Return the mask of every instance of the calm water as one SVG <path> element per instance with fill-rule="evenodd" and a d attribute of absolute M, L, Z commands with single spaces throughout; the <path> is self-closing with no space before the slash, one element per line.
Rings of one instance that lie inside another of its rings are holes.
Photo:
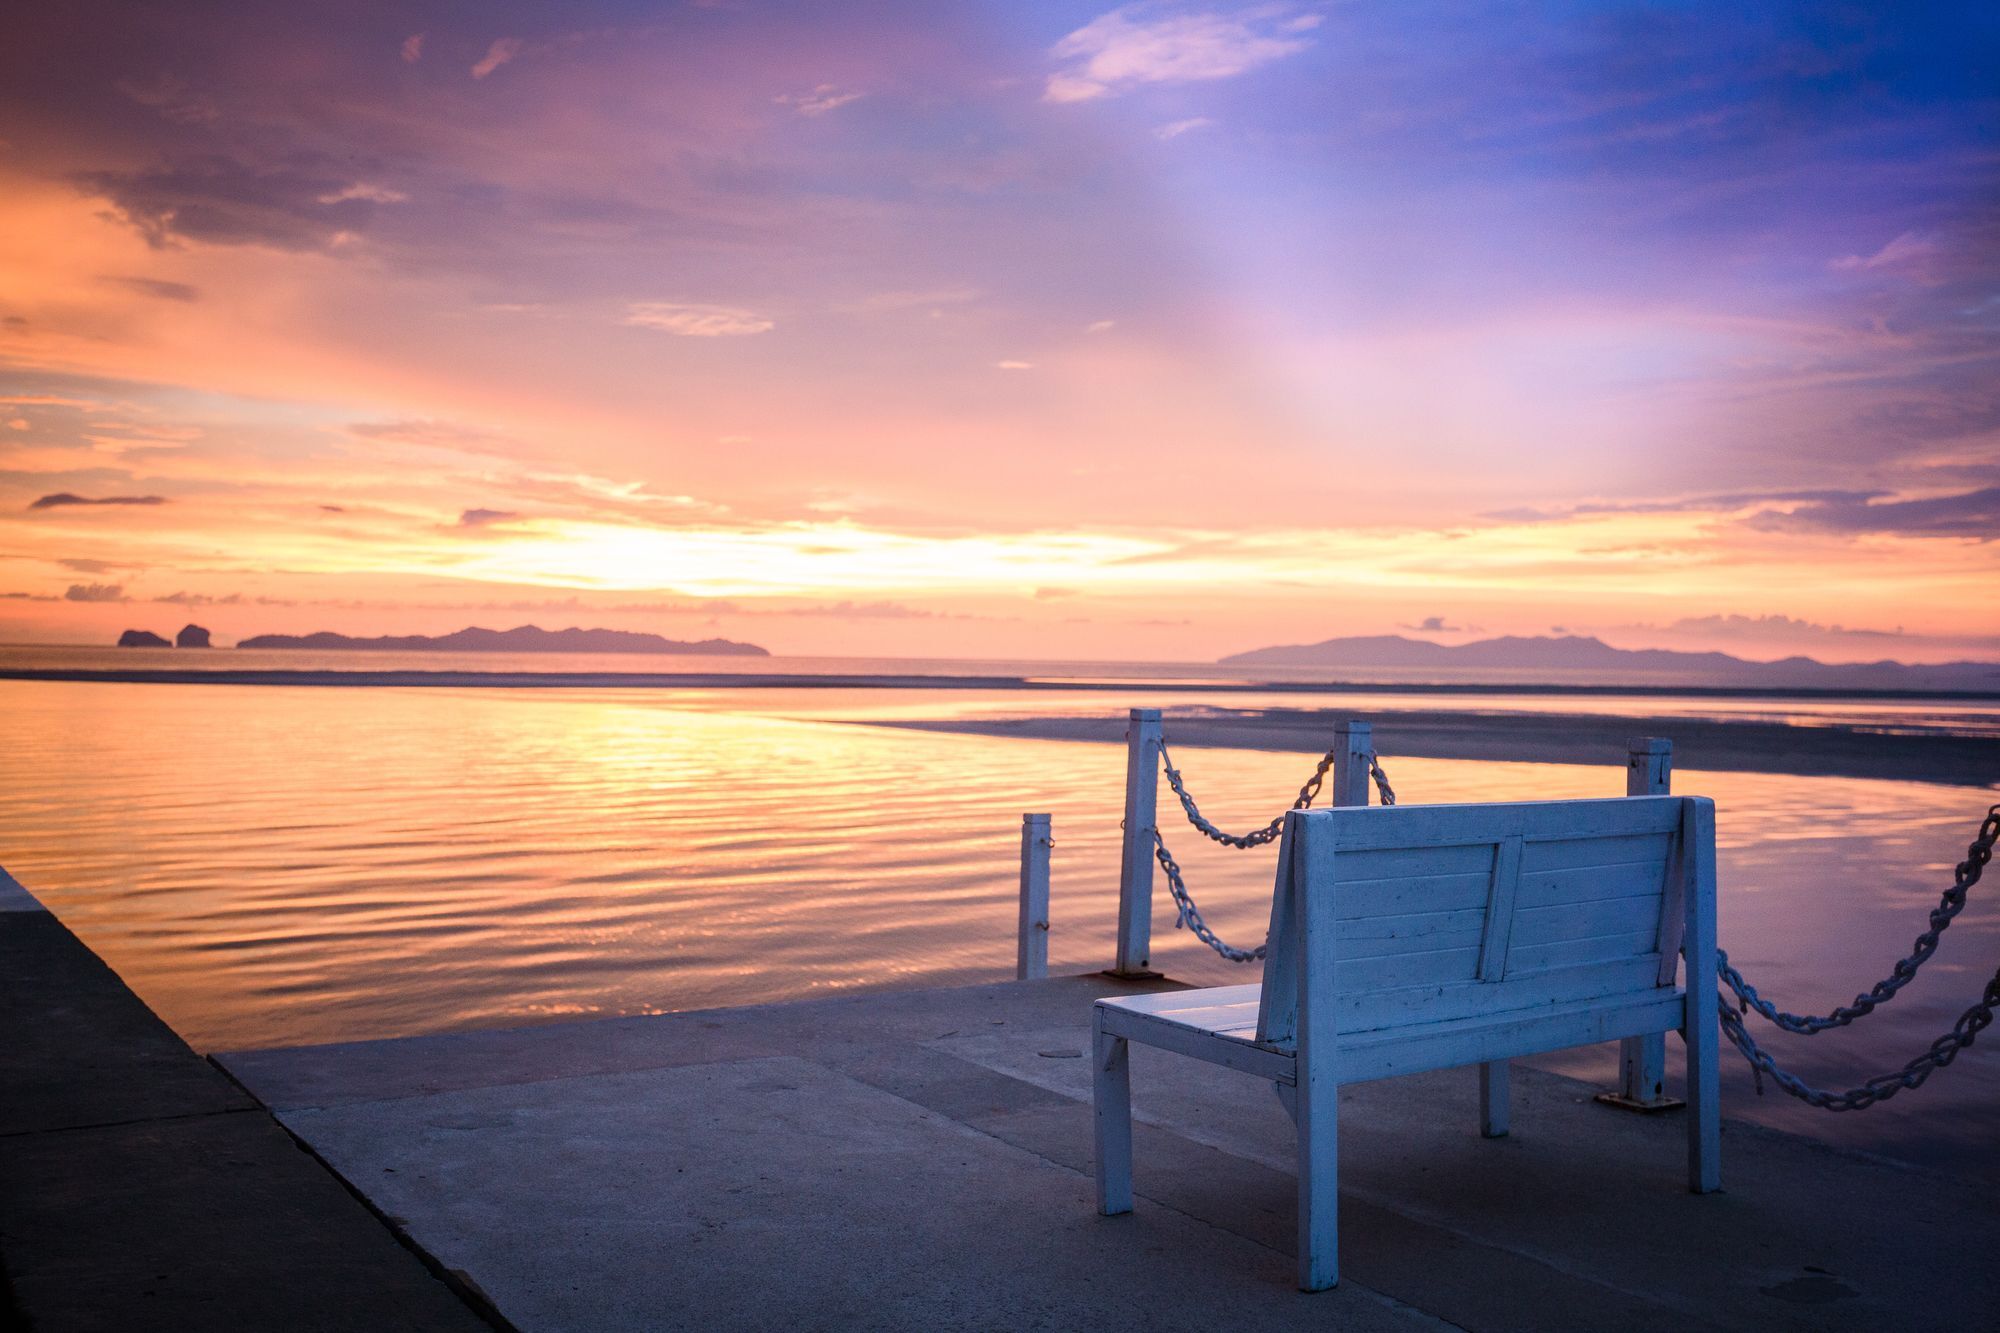
<path fill-rule="evenodd" d="M 1020 695 L 886 691 L 375 689 L 0 682 L 0 859 L 200 1049 L 302 1044 L 1011 976 L 1019 813 L 1047 809 L 1056 823 L 1052 967 L 1082 972 L 1108 962 L 1114 919 L 1123 756 L 1118 746 L 938 734 L 856 725 L 864 717 L 1023 709 Z M 1723 943 L 1754 981 L 1794 1011 L 1850 1000 L 1910 944 L 1994 792 L 1922 783 L 1682 771 L 1676 789 L 1714 796 L 1720 809 Z M 1920 1090 L 1860 1115 L 1830 1116 L 1754 1095 L 1730 1052 L 1727 1112 L 2000 1179 L 2000 1039 L 1990 1037 Z M 1781 1053 L 1810 1078 L 1843 1085 L 1905 1061 L 1952 1022 L 2000 960 L 2000 882 L 1980 891 L 1921 978 L 1892 1005 L 1848 1032 L 1785 1041 Z M 1620 794 L 1623 768 L 1397 759 L 1385 743 L 1392 775 L 1406 802 Z M 1244 751 L 1186 750 L 1181 761 L 1210 815 L 1229 828 L 1266 821 L 1310 769 L 1309 757 Z M 1169 838 L 1212 922 L 1225 936 L 1252 943 L 1264 927 L 1274 855 L 1215 849 L 1185 829 Z M 1158 965 L 1191 981 L 1249 979 L 1181 935 L 1157 912 Z M 1034 710 L 1115 713 L 1138 698 L 1059 694 L 1035 698 Z M 1608 1078 L 1602 1051 L 1563 1058 L 1562 1068 Z"/>

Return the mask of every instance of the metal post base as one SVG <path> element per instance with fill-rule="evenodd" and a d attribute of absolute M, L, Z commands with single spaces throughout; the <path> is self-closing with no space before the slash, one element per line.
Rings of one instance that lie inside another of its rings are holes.
<path fill-rule="evenodd" d="M 1113 968 L 1102 970 L 1100 974 L 1105 976 L 1123 980 L 1133 981 L 1165 979 L 1165 974 L 1149 969 L 1123 971 Z"/>
<path fill-rule="evenodd" d="M 1646 1099 L 1630 1097 L 1620 1092 L 1600 1092 L 1594 1097 L 1598 1103 L 1624 1110 L 1645 1114 L 1651 1114 L 1683 1108 L 1686 1104 L 1683 1099 L 1667 1096 Z"/>

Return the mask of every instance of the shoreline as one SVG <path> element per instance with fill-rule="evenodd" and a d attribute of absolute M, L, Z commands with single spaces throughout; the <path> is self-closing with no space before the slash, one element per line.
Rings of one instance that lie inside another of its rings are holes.
<path fill-rule="evenodd" d="M 1071 679 L 1017 675 L 629 672 L 556 672 L 437 670 L 340 670 L 272 668 L 0 668 L 0 681 L 332 687 L 661 689 L 871 689 L 998 690 L 1028 692 L 1231 694 L 1424 694 L 1444 696 L 1603 697 L 1978 702 L 2000 701 L 2000 690 L 1944 690 L 1700 684 L 1507 683 L 1173 679 L 1169 677 Z"/>
<path fill-rule="evenodd" d="M 1578 714 L 1505 714 L 1381 709 L 1367 715 L 1386 763 L 1397 757 L 1623 766 L 1630 738 L 1658 734 L 1674 741 L 1674 768 L 1925 782 L 2000 790 L 2000 743 L 1990 738 L 1894 734 L 1837 726 L 1792 726 L 1768 722 Z M 1169 746 L 1317 753 L 1325 747 L 1332 723 L 1347 713 L 1323 709 L 1272 709 L 1166 714 Z M 1125 718 L 1038 718 L 1008 719 L 869 720 L 858 725 L 1030 739 L 1123 744 Z"/>

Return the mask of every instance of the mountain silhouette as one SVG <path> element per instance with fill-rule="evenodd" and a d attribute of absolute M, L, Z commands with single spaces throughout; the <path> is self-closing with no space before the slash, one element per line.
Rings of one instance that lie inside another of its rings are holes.
<path fill-rule="evenodd" d="M 770 656 L 762 646 L 717 638 L 693 642 L 668 639 L 654 634 L 600 628 L 551 631 L 530 624 L 506 630 L 471 627 L 440 636 L 423 635 L 356 637 L 325 631 L 302 635 L 262 634 L 239 641 L 238 648 L 277 649 L 400 651 L 622 653 L 753 656 Z"/>
<path fill-rule="evenodd" d="M 1454 646 L 1398 635 L 1335 637 L 1314 644 L 1269 646 L 1221 658 L 1219 665 L 1418 670 L 1581 671 L 1652 676 L 1670 676 L 1748 685 L 2000 691 L 2000 663 L 1963 661 L 1934 665 L 1912 665 L 1890 660 L 1852 664 L 1826 663 L 1801 655 L 1763 663 L 1716 651 L 1694 652 L 1661 649 L 1621 650 L 1591 636 L 1498 637 Z"/>

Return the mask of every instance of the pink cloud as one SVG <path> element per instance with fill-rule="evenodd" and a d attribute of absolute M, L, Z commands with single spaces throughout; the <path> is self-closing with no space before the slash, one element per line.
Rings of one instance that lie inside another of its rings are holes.
<path fill-rule="evenodd" d="M 514 59 L 520 54 L 524 44 L 520 38 L 505 37 L 493 40 L 482 59 L 471 68 L 471 76 L 475 79 L 483 79 Z"/>

